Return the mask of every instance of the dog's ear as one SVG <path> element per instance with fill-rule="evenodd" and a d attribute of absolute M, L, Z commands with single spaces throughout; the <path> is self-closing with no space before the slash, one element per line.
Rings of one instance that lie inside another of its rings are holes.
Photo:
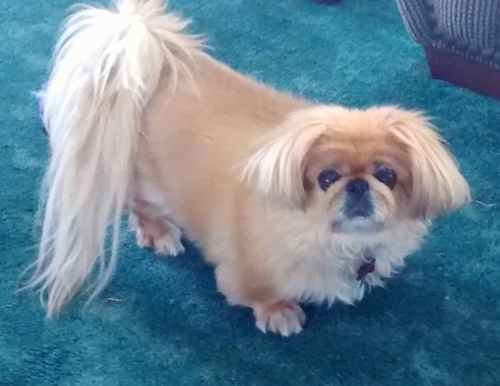
<path fill-rule="evenodd" d="M 304 178 L 306 157 L 311 149 L 329 130 L 324 109 L 319 107 L 300 110 L 292 115 L 277 128 L 273 130 L 263 141 L 259 142 L 257 149 L 244 165 L 242 176 L 245 182 L 255 184 L 258 190 L 266 197 L 287 207 L 296 208 L 303 207 L 305 195 Z"/>
<path fill-rule="evenodd" d="M 426 219 L 431 219 L 454 210 L 469 202 L 471 198 L 468 184 L 460 172 L 455 159 L 445 146 L 445 142 L 428 120 L 422 113 L 418 112 L 401 110 L 396 108 L 387 107 L 381 108 L 381 112 L 385 113 L 388 127 L 393 138 L 409 154 L 411 163 L 412 190 L 410 203 L 415 216 Z"/>

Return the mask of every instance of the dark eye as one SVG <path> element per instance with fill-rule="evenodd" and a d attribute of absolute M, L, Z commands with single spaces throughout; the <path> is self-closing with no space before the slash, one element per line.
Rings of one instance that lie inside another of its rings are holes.
<path fill-rule="evenodd" d="M 325 191 L 333 184 L 340 179 L 340 175 L 334 170 L 332 169 L 329 169 L 322 171 L 319 175 L 317 180 L 320 187 L 323 191 Z"/>
<path fill-rule="evenodd" d="M 393 189 L 397 181 L 397 176 L 394 170 L 384 166 L 375 172 L 374 177 L 387 186 L 391 189 Z"/>

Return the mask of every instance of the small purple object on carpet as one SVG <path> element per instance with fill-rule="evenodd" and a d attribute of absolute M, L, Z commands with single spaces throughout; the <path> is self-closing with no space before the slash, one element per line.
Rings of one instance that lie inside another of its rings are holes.
<path fill-rule="evenodd" d="M 44 118 L 45 102 L 45 94 L 47 87 L 47 83 L 45 83 L 42 87 L 40 91 L 38 91 L 37 96 L 39 112 L 40 119 L 42 120 L 42 126 L 45 133 L 46 135 L 47 133 L 44 123 L 43 125 Z"/>

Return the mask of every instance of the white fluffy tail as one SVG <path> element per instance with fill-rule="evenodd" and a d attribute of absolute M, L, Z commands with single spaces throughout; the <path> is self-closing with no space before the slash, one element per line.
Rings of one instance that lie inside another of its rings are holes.
<path fill-rule="evenodd" d="M 91 299 L 105 286 L 116 264 L 119 232 L 122 214 L 130 198 L 130 188 L 134 163 L 141 127 L 141 117 L 143 109 L 156 89 L 161 76 L 168 76 L 173 92 L 179 74 L 189 76 L 190 59 L 202 44 L 197 38 L 182 32 L 189 22 L 166 12 L 162 0 L 116 0 L 111 9 L 82 6 L 68 18 L 55 50 L 54 65 L 46 92 L 44 121 L 49 134 L 52 153 L 45 180 L 45 188 L 42 196 L 44 215 L 40 249 L 34 276 L 28 286 L 39 289 L 50 317 L 68 302 L 91 274 L 97 274 Z M 105 252 L 110 229 L 111 251 Z"/>

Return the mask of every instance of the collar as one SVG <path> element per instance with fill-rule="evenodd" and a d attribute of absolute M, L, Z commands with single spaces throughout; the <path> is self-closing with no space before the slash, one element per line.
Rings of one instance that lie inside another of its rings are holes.
<path fill-rule="evenodd" d="M 370 273 L 374 271 L 375 267 L 375 262 L 376 262 L 375 258 L 371 255 L 363 258 L 364 262 L 359 268 L 357 272 L 357 280 L 359 281 L 363 281 L 366 276 Z"/>

